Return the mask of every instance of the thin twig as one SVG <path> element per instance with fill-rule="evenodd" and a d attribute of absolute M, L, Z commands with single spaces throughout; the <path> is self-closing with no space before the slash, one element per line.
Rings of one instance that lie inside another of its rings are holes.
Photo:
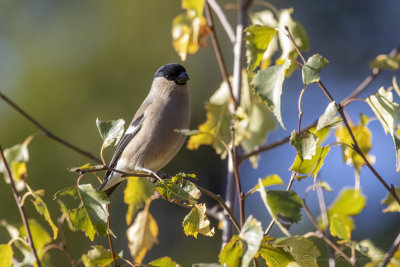
<path fill-rule="evenodd" d="M 371 74 L 364 79 L 359 85 L 359 86 L 352 91 L 347 97 L 340 102 L 341 107 L 345 103 L 351 99 L 356 97 L 364 91 L 382 72 L 380 69 L 373 69 Z M 253 150 L 243 154 L 239 159 L 238 157 L 238 163 L 241 164 L 245 160 L 250 157 L 270 150 L 279 146 L 289 141 L 291 136 L 287 136 L 283 138 L 272 143 L 261 146 L 256 146 Z M 399 53 L 400 49 L 400 44 L 395 48 L 394 47 L 388 56 L 392 57 Z M 303 132 L 317 125 L 317 120 L 302 129 L 302 133 Z"/>
<path fill-rule="evenodd" d="M 302 203 L 303 201 L 303 207 L 307 215 L 311 221 L 314 226 L 317 230 L 318 235 L 316 236 L 322 238 L 327 244 L 335 250 L 335 252 L 339 254 L 347 261 L 353 266 L 357 267 L 358 265 L 354 262 L 352 262 L 350 258 L 338 247 L 328 238 L 326 237 L 316 221 L 312 215 L 306 204 L 305 200 L 303 198 Z"/>
<path fill-rule="evenodd" d="M 299 113 L 298 118 L 298 135 L 302 134 L 301 133 L 301 121 L 303 113 L 301 107 L 302 97 L 305 91 L 305 90 L 307 87 L 305 86 L 301 91 L 298 101 L 298 109 Z"/>
<path fill-rule="evenodd" d="M 218 40 L 215 29 L 212 15 L 210 9 L 209 4 L 210 0 L 206 0 L 208 1 L 205 1 L 205 12 L 208 25 L 209 28 L 211 33 L 211 38 L 214 50 L 218 63 L 220 71 L 222 75 L 224 81 L 227 85 L 229 90 L 231 102 L 234 107 L 235 111 L 238 105 L 238 104 L 235 99 L 227 70 L 225 62 Z"/>
<path fill-rule="evenodd" d="M 207 0 L 208 3 L 215 13 L 219 19 L 222 25 L 232 44 L 234 44 L 236 39 L 235 34 L 231 25 L 227 19 L 224 12 L 222 10 L 218 3 L 214 0 Z"/>
<path fill-rule="evenodd" d="M 112 240 L 111 229 L 110 213 L 109 204 L 106 205 L 106 206 L 108 214 L 107 221 L 107 225 L 108 229 L 107 233 L 108 239 L 110 250 L 112 254 L 112 256 L 114 267 L 117 267 L 115 255 L 115 253 Z"/>
<path fill-rule="evenodd" d="M 400 243 L 400 233 L 399 233 L 396 238 L 390 249 L 389 249 L 387 257 L 386 256 L 384 263 L 383 261 L 382 267 L 386 267 L 390 262 L 391 258 L 393 257 L 395 252 L 398 250 Z"/>
<path fill-rule="evenodd" d="M 0 144 L 0 156 L 5 168 L 5 172 L 7 176 L 10 181 L 11 188 L 22 220 L 26 232 L 27 238 L 27 242 L 33 254 L 37 264 L 40 267 L 42 266 L 40 261 L 36 250 L 34 245 L 30 229 L 26 215 L 24 210 L 24 206 L 21 203 L 21 199 L 15 186 L 14 179 L 11 172 L 8 164 L 4 155 L 2 148 Z"/>
<path fill-rule="evenodd" d="M 7 103 L 11 106 L 23 116 L 38 128 L 48 137 L 63 145 L 84 156 L 96 162 L 101 163 L 101 160 L 90 153 L 81 149 L 74 145 L 59 137 L 55 135 L 46 128 L 26 112 L 22 109 L 19 106 L 6 96 L 0 91 L 0 98 L 1 98 Z"/>
<path fill-rule="evenodd" d="M 76 267 L 77 265 L 70 252 L 67 246 L 67 244 L 63 229 L 62 229 L 65 218 L 66 218 L 64 214 L 58 219 L 58 227 L 60 235 L 61 243 L 62 248 L 71 266 L 72 267 Z"/>

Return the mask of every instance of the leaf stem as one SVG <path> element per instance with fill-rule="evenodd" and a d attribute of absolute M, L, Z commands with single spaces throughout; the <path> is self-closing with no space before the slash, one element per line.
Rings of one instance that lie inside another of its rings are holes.
<path fill-rule="evenodd" d="M 26 112 L 22 109 L 15 103 L 0 91 L 0 98 L 1 98 L 18 112 L 24 117 L 38 128 L 43 132 L 43 134 L 61 144 L 82 155 L 96 162 L 101 163 L 101 160 L 96 157 L 90 153 L 81 149 L 78 147 L 55 135 L 46 128 Z"/>
<path fill-rule="evenodd" d="M 37 264 L 40 267 L 42 266 L 35 248 L 32 237 L 29 225 L 24 209 L 24 207 L 21 202 L 21 199 L 15 186 L 14 179 L 11 172 L 8 164 L 4 155 L 2 148 L 0 144 L 0 154 L 1 160 L 2 160 L 5 167 L 5 172 L 8 177 L 9 178 L 12 191 L 23 223 L 26 232 L 27 238 L 27 242 L 33 254 Z"/>

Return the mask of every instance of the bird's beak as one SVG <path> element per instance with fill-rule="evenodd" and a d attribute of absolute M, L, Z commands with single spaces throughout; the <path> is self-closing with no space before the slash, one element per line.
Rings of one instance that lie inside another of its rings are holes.
<path fill-rule="evenodd" d="M 177 83 L 181 85 L 182 85 L 186 84 L 187 80 L 191 80 L 190 79 L 186 72 L 182 72 L 177 78 Z"/>

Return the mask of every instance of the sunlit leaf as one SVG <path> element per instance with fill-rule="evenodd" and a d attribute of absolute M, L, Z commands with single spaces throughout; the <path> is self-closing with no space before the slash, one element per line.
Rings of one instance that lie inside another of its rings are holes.
<path fill-rule="evenodd" d="M 127 229 L 128 246 L 130 250 L 131 256 L 135 259 L 135 263 L 141 263 L 147 251 L 151 249 L 153 245 L 158 243 L 157 237 L 158 235 L 158 228 L 157 224 L 155 220 L 149 211 L 150 199 L 146 204 L 145 208 L 137 214 L 133 224 Z"/>
<path fill-rule="evenodd" d="M 201 194 L 199 190 L 194 183 L 184 179 L 183 178 L 188 175 L 184 174 L 178 174 L 172 178 L 168 178 L 158 182 L 156 186 L 156 190 L 165 198 L 169 200 L 174 200 L 186 202 L 193 204 L 197 203 L 197 200 L 200 198 Z"/>
<path fill-rule="evenodd" d="M 181 7 L 190 11 L 190 12 L 194 12 L 195 17 L 196 16 L 198 16 L 202 15 L 204 7 L 204 1 L 206 0 L 182 0 L 182 4 Z"/>
<path fill-rule="evenodd" d="M 364 239 L 357 243 L 355 247 L 357 251 L 358 251 L 372 260 L 372 261 L 381 260 L 383 254 L 384 256 L 385 252 L 374 245 L 372 241 L 368 239 Z"/>
<path fill-rule="evenodd" d="M 211 145 L 215 149 L 217 154 L 221 154 L 221 157 L 225 157 L 227 153 L 225 146 L 221 143 L 221 139 L 225 144 L 229 144 L 231 139 L 230 126 L 231 121 L 233 117 L 229 110 L 227 105 L 217 105 L 207 102 L 206 101 L 205 106 L 207 113 L 207 120 L 202 124 L 198 126 L 199 134 L 191 136 L 188 142 L 187 147 L 192 150 L 197 149 L 201 145 Z"/>
<path fill-rule="evenodd" d="M 327 59 L 318 54 L 314 54 L 313 56 L 309 57 L 306 63 L 302 68 L 302 76 L 303 82 L 305 85 L 309 85 L 309 84 L 318 82 L 320 79 L 320 74 L 321 70 L 330 62 Z"/>
<path fill-rule="evenodd" d="M 41 255 L 42 250 L 46 244 L 50 243 L 52 240 L 51 236 L 49 234 L 45 228 L 34 219 L 28 219 L 29 228 L 30 230 L 35 248 L 38 252 L 39 255 Z M 27 237 L 26 232 L 24 226 L 20 226 L 19 230 L 22 237 L 26 238 Z"/>
<path fill-rule="evenodd" d="M 87 254 L 83 254 L 81 258 L 82 258 L 82 262 L 84 263 L 85 267 L 100 267 L 109 266 L 109 264 L 113 262 L 112 253 L 110 250 L 105 249 L 101 246 L 100 245 L 96 245 L 90 250 L 89 250 Z M 118 258 L 118 255 L 116 255 L 116 258 Z"/>
<path fill-rule="evenodd" d="M 357 152 L 352 149 L 353 141 L 345 126 L 339 126 L 335 133 L 336 141 L 344 143 L 348 145 L 341 145 L 342 151 L 343 159 L 346 164 L 351 165 L 358 171 L 365 163 L 361 156 Z M 372 145 L 372 134 L 366 126 L 362 125 L 351 125 L 350 127 L 359 145 L 360 150 L 372 161 L 374 161 L 372 157 L 368 154 L 371 149 Z"/>
<path fill-rule="evenodd" d="M 202 234 L 206 236 L 213 236 L 215 233 L 214 228 L 210 229 L 210 222 L 207 217 L 205 213 L 206 212 L 206 208 L 205 204 L 201 203 L 202 204 L 195 204 L 188 215 L 184 218 L 182 225 L 184 229 L 184 231 L 187 236 L 190 235 L 194 236 L 196 239 L 198 233 Z"/>
<path fill-rule="evenodd" d="M 0 267 L 8 267 L 12 265 L 13 261 L 13 251 L 11 245 L 5 244 L 0 244 Z"/>
<path fill-rule="evenodd" d="M 324 112 L 320 117 L 318 120 L 316 131 L 320 131 L 319 130 L 331 125 L 332 125 L 332 121 L 334 120 L 336 115 L 338 111 L 338 107 L 335 101 L 331 101 L 333 102 L 330 102 Z"/>
<path fill-rule="evenodd" d="M 284 183 L 280 177 L 276 174 L 272 174 L 262 179 L 261 182 L 264 187 L 266 187 L 274 185 L 284 185 Z M 259 189 L 260 184 L 258 183 L 248 192 L 253 193 Z"/>
<path fill-rule="evenodd" d="M 54 223 L 50 215 L 50 213 L 45 202 L 44 202 L 42 198 L 27 185 L 27 188 L 32 195 L 34 199 L 32 202 L 34 205 L 36 209 L 45 219 L 49 224 L 52 229 L 53 233 L 53 239 L 56 239 L 58 234 L 58 228 Z"/>
<path fill-rule="evenodd" d="M 26 179 L 27 173 L 26 162 L 30 161 L 29 160 L 29 155 L 26 141 L 22 144 L 17 144 L 9 148 L 4 149 L 3 153 L 7 163 L 11 171 L 17 190 L 21 191 L 25 188 L 25 184 L 24 180 Z M 0 173 L 5 173 L 5 166 L 2 160 L 0 160 Z M 4 175 L 6 183 L 10 183 L 8 176 Z"/>
<path fill-rule="evenodd" d="M 96 122 L 96 124 L 99 132 L 104 144 L 103 143 L 104 148 L 105 148 L 113 144 L 113 143 L 118 144 L 118 143 L 124 132 L 124 127 L 125 121 L 122 119 L 107 121 L 100 121 L 97 117 Z"/>
<path fill-rule="evenodd" d="M 351 232 L 350 225 L 345 223 L 339 216 L 339 215 L 335 213 L 330 216 L 330 218 L 329 227 L 331 235 L 339 238 L 345 240 L 350 241 L 351 237 Z"/>
<path fill-rule="evenodd" d="M 312 158 L 316 153 L 317 137 L 308 131 L 305 132 L 298 135 L 296 131 L 292 131 L 290 139 L 290 144 L 294 147 L 296 148 L 298 156 L 299 156 L 301 160 L 311 160 Z"/>
<path fill-rule="evenodd" d="M 128 225 L 131 223 L 133 217 L 139 209 L 143 207 L 148 199 L 154 194 L 155 186 L 149 181 L 145 178 L 141 177 L 128 177 L 127 181 L 127 185 L 124 191 L 124 202 L 128 205 L 128 209 L 126 215 L 126 221 Z"/>
<path fill-rule="evenodd" d="M 288 266 L 288 264 L 295 261 L 295 260 L 292 255 L 281 247 L 274 247 L 266 243 L 265 243 L 260 246 L 259 252 L 258 250 L 259 256 L 263 257 L 269 267 L 275 267 Z"/>
<path fill-rule="evenodd" d="M 242 265 L 242 261 L 244 246 L 239 236 L 238 235 L 234 235 L 229 242 L 225 244 L 219 255 L 219 261 L 222 265 L 226 264 L 227 267 L 241 267 Z"/>
<path fill-rule="evenodd" d="M 285 76 L 285 73 L 290 64 L 290 61 L 285 61 L 284 65 L 276 65 L 260 71 L 255 75 L 252 84 L 254 85 L 254 89 L 256 93 L 271 111 L 272 111 L 280 125 L 285 129 L 282 119 L 281 114 L 281 100 L 282 88 Z"/>
<path fill-rule="evenodd" d="M 242 267 L 247 267 L 250 263 L 258 251 L 263 237 L 263 231 L 261 223 L 257 220 L 251 216 L 249 216 L 242 228 L 239 235 L 240 239 L 244 241 L 245 245 L 244 247 L 244 251 L 242 259 Z"/>
<path fill-rule="evenodd" d="M 394 75 L 392 79 L 392 84 L 394 89 L 398 96 L 400 96 L 400 88 L 397 82 L 397 79 L 395 75 Z"/>
<path fill-rule="evenodd" d="M 384 54 L 380 54 L 382 55 L 379 55 L 373 60 L 369 63 L 371 69 L 377 68 L 380 69 L 396 70 L 399 69 L 399 59 L 395 57 L 395 58 L 389 56 Z"/>
<path fill-rule="evenodd" d="M 299 266 L 306 267 L 318 266 L 317 259 L 320 255 L 319 249 L 315 246 L 313 242 L 304 237 L 300 236 L 294 236 L 290 237 L 285 237 L 277 239 L 276 245 L 287 246 L 289 251 Z"/>
<path fill-rule="evenodd" d="M 145 266 L 147 267 L 182 267 L 178 263 L 174 261 L 169 257 L 163 257 L 152 261 Z"/>
<path fill-rule="evenodd" d="M 246 53 L 249 73 L 250 72 L 254 71 L 260 63 L 266 50 L 267 50 L 272 39 L 275 35 L 276 29 L 265 26 L 257 25 L 252 25 L 245 29 L 246 35 L 244 39 L 246 40 Z"/>
<path fill-rule="evenodd" d="M 383 210 L 384 213 L 393 212 L 400 212 L 400 206 L 398 202 L 396 201 L 392 195 L 389 192 L 385 199 L 381 200 L 381 204 L 386 205 L 388 206 Z M 400 188 L 396 186 L 395 191 L 398 197 L 399 195 L 400 197 Z"/>
<path fill-rule="evenodd" d="M 220 264 L 216 263 L 196 263 L 192 264 L 192 267 L 223 267 Z"/>
<path fill-rule="evenodd" d="M 312 177 L 316 177 L 318 174 L 324 162 L 324 160 L 330 150 L 330 147 L 318 147 L 317 146 L 315 155 L 309 160 L 304 160 L 303 162 L 297 154 L 294 163 L 291 165 L 290 170 L 297 172 L 300 174 L 312 175 Z"/>
<path fill-rule="evenodd" d="M 318 181 L 318 182 L 314 184 L 316 185 L 314 186 L 319 187 L 327 191 L 327 192 L 331 192 L 333 191 L 330 185 L 325 181 Z"/>

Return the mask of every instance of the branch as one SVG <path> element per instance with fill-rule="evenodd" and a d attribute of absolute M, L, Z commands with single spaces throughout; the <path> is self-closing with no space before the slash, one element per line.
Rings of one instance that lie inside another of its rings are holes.
<path fill-rule="evenodd" d="M 303 207 L 307 215 L 316 229 L 317 229 L 317 237 L 319 237 L 323 239 L 331 248 L 335 250 L 335 252 L 339 254 L 347 261 L 353 266 L 357 267 L 358 265 L 354 262 L 352 262 L 350 258 L 338 247 L 328 238 L 326 237 L 316 221 L 315 220 L 307 206 L 305 201 L 303 198 L 302 203 L 303 201 Z"/>
<path fill-rule="evenodd" d="M 21 203 L 21 199 L 15 186 L 14 179 L 11 172 L 8 164 L 4 155 L 2 148 L 0 144 L 0 156 L 2 161 L 3 161 L 5 168 L 5 172 L 10 181 L 11 188 L 22 220 L 27 236 L 27 242 L 33 254 L 37 264 L 40 267 L 42 266 L 35 248 L 32 237 L 27 218 L 25 213 L 23 204 Z"/>
<path fill-rule="evenodd" d="M 345 106 L 344 104 L 348 102 L 351 99 L 356 97 L 364 91 L 375 79 L 377 77 L 382 73 L 382 69 L 373 69 L 371 74 L 364 79 L 357 88 L 356 88 L 344 99 L 340 103 L 341 106 Z M 272 143 L 261 146 L 256 146 L 253 150 L 243 154 L 238 160 L 238 163 L 241 164 L 245 160 L 252 156 L 268 151 L 285 143 L 290 140 L 290 136 L 288 136 L 283 138 Z M 400 49 L 400 44 L 395 48 L 393 48 L 389 54 L 390 57 L 392 57 L 399 53 Z M 317 120 L 312 123 L 301 130 L 303 132 L 317 125 Z"/>
<path fill-rule="evenodd" d="M 214 0 L 207 0 L 206 3 L 207 4 L 208 3 L 215 13 L 219 19 L 222 25 L 232 44 L 234 44 L 236 39 L 235 34 L 230 24 L 221 8 L 218 3 Z"/>
<path fill-rule="evenodd" d="M 393 257 L 395 253 L 398 249 L 400 244 L 400 233 L 399 233 L 396 238 L 388 253 L 388 255 L 385 259 L 385 260 L 382 265 L 382 267 L 386 267 L 390 262 L 391 258 Z"/>
<path fill-rule="evenodd" d="M 55 135 L 46 128 L 26 112 L 19 107 L 19 106 L 6 96 L 0 91 L 0 98 L 1 98 L 23 116 L 43 132 L 43 134 L 61 144 L 82 155 L 96 162 L 101 163 L 101 160 L 96 157 L 89 152 L 83 150 L 74 145 L 59 137 Z"/>
<path fill-rule="evenodd" d="M 213 19 L 210 9 L 209 4 L 210 0 L 206 0 L 208 1 L 205 1 L 205 11 L 207 22 L 211 32 L 211 38 L 213 46 L 216 56 L 221 73 L 224 81 L 227 85 L 228 86 L 231 100 L 231 102 L 235 110 L 237 108 L 238 104 L 235 99 L 227 70 L 221 49 L 217 38 L 214 26 Z"/>
<path fill-rule="evenodd" d="M 115 253 L 112 240 L 112 236 L 110 231 L 111 227 L 110 215 L 110 211 L 109 204 L 106 205 L 106 206 L 108 214 L 107 221 L 107 225 L 108 229 L 107 233 L 108 239 L 110 250 L 112 254 L 113 263 L 114 267 L 117 267 L 115 255 Z"/>

